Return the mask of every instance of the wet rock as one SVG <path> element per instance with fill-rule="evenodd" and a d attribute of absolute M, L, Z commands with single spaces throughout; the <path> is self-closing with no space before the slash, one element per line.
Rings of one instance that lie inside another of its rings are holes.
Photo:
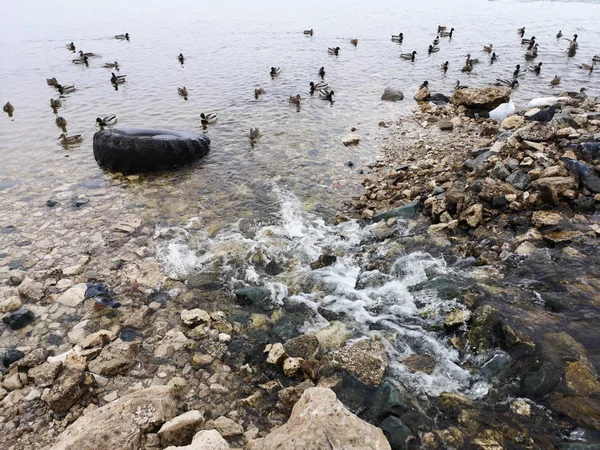
<path fill-rule="evenodd" d="M 57 201 L 53 199 L 50 199 L 46 201 L 46 206 L 50 208 L 52 208 L 58 204 L 58 201 Z"/>
<path fill-rule="evenodd" d="M 507 204 L 507 199 L 505 195 L 500 195 L 502 196 L 493 197 L 491 201 L 490 200 L 490 205 L 492 208 L 499 209 L 505 208 Z"/>
<path fill-rule="evenodd" d="M 381 430 L 363 421 L 346 409 L 330 389 L 318 388 L 311 388 L 306 390 L 292 411 L 290 418 L 286 424 L 274 430 L 262 440 L 253 441 L 254 450 L 273 450 L 277 449 L 296 450 L 320 450 L 333 447 L 331 443 L 335 443 L 335 448 L 350 450 L 385 450 L 391 448 Z"/>
<path fill-rule="evenodd" d="M 536 249 L 537 249 L 535 245 L 529 242 L 524 242 L 518 246 L 515 252 L 518 255 L 525 256 L 529 256 L 534 253 Z"/>
<path fill-rule="evenodd" d="M 444 324 L 447 328 L 452 328 L 452 327 L 461 325 L 469 321 L 471 317 L 471 312 L 466 309 L 456 309 L 447 315 L 445 319 Z"/>
<path fill-rule="evenodd" d="M 27 379 L 26 375 L 18 372 L 7 376 L 2 383 L 3 388 L 10 392 L 22 389 L 27 383 Z"/>
<path fill-rule="evenodd" d="M 65 413 L 87 393 L 94 385 L 94 378 L 90 374 L 86 374 L 78 370 L 64 370 L 54 382 L 50 390 L 42 395 L 42 400 L 47 403 L 50 408 L 56 413 Z"/>
<path fill-rule="evenodd" d="M 177 447 L 171 446 L 166 448 L 165 450 L 229 450 L 229 445 L 225 439 L 215 430 L 204 430 L 198 432 L 194 437 L 191 444 L 183 447 Z"/>
<path fill-rule="evenodd" d="M 141 447 L 143 433 L 156 429 L 164 422 L 174 417 L 177 413 L 177 399 L 175 395 L 175 388 L 168 386 L 154 386 L 124 396 L 115 401 L 82 416 L 67 428 L 58 438 L 50 450 L 98 450 L 137 449 Z"/>
<path fill-rule="evenodd" d="M 408 368 L 410 372 L 420 372 L 428 374 L 432 373 L 436 366 L 434 358 L 428 355 L 411 355 L 403 360 L 402 363 Z"/>
<path fill-rule="evenodd" d="M 513 186 L 517 189 L 524 191 L 531 184 L 531 180 L 529 175 L 520 170 L 517 170 L 508 176 L 505 181 Z"/>
<path fill-rule="evenodd" d="M 25 357 L 17 362 L 16 365 L 19 370 L 26 370 L 30 368 L 38 366 L 46 361 L 48 354 L 47 350 L 40 348 L 36 348 L 25 356 Z"/>
<path fill-rule="evenodd" d="M 479 204 L 473 204 L 459 216 L 460 221 L 466 223 L 469 227 L 474 228 L 478 226 L 482 222 L 483 216 L 483 205 Z"/>
<path fill-rule="evenodd" d="M 94 360 L 89 363 L 89 370 L 93 373 L 105 376 L 113 376 L 121 373 L 127 370 L 134 362 L 134 358 L 137 347 L 137 343 L 133 342 L 125 342 L 120 339 L 117 339 L 103 349 L 99 356 Z"/>
<path fill-rule="evenodd" d="M 587 189 L 593 193 L 600 193 L 600 178 L 593 174 L 584 177 L 582 177 L 582 185 Z"/>
<path fill-rule="evenodd" d="M 198 309 L 186 310 L 181 311 L 180 316 L 182 321 L 186 326 L 191 327 L 195 327 L 202 324 L 210 324 L 211 320 L 209 313 L 207 311 L 197 308 Z"/>
<path fill-rule="evenodd" d="M 75 208 L 79 208 L 84 206 L 88 204 L 90 200 L 86 197 L 73 197 L 71 200 L 71 207 Z"/>
<path fill-rule="evenodd" d="M 600 393 L 600 383 L 594 373 L 590 369 L 590 368 L 580 361 L 574 362 L 567 362 L 565 373 L 565 380 L 568 387 L 570 389 L 577 395 L 584 396 L 592 396 Z"/>
<path fill-rule="evenodd" d="M 184 445 L 190 442 L 204 421 L 204 418 L 201 412 L 197 410 L 192 410 L 178 416 L 163 424 L 158 433 L 161 438 L 161 444 L 164 446 L 179 446 Z"/>
<path fill-rule="evenodd" d="M 281 390 L 277 393 L 279 401 L 284 408 L 288 410 L 292 408 L 298 401 L 306 390 L 312 387 L 314 387 L 314 383 L 310 380 L 305 380 L 305 381 L 295 386 L 288 387 Z"/>
<path fill-rule="evenodd" d="M 66 306 L 72 307 L 76 307 L 85 299 L 85 295 L 87 288 L 87 283 L 81 283 L 72 287 L 65 292 L 56 299 L 56 303 L 57 302 Z"/>
<path fill-rule="evenodd" d="M 267 311 L 275 309 L 271 297 L 271 292 L 268 288 L 254 287 L 247 287 L 235 290 L 236 300 L 243 305 L 253 305 Z"/>
<path fill-rule="evenodd" d="M 596 205 L 595 199 L 592 197 L 581 197 L 573 201 L 573 206 L 575 210 L 580 211 L 591 212 L 595 211 Z"/>
<path fill-rule="evenodd" d="M 568 417 L 577 423 L 600 431 L 600 402 L 597 398 L 579 397 L 573 397 L 561 398 L 557 397 L 550 400 L 551 407 L 558 412 Z"/>
<path fill-rule="evenodd" d="M 553 139 L 556 133 L 556 128 L 551 124 L 543 124 L 541 125 L 535 122 L 533 122 L 517 130 L 516 132 L 521 139 L 529 141 L 537 142 L 548 141 Z"/>
<path fill-rule="evenodd" d="M 404 98 L 404 93 L 399 90 L 394 89 L 389 87 L 386 87 L 383 94 L 380 100 L 386 101 L 390 101 L 394 102 L 403 100 Z"/>
<path fill-rule="evenodd" d="M 209 290 L 208 291 L 220 289 L 223 283 L 222 282 L 219 273 L 213 272 L 202 272 L 190 276 L 187 280 L 187 286 L 191 289 Z"/>
<path fill-rule="evenodd" d="M 8 348 L 3 350 L 0 358 L 3 365 L 7 368 L 13 363 L 18 361 L 25 357 L 25 353 L 19 350 L 15 349 Z"/>
<path fill-rule="evenodd" d="M 410 430 L 397 416 L 389 416 L 378 425 L 383 431 L 392 449 L 393 450 L 401 450 L 409 448 L 410 442 L 415 439 Z"/>
<path fill-rule="evenodd" d="M 344 146 L 353 146 L 358 145 L 360 141 L 360 137 L 358 135 L 354 134 L 350 134 L 344 138 L 342 142 Z"/>
<path fill-rule="evenodd" d="M 337 260 L 337 256 L 329 254 L 321 254 L 318 259 L 310 264 L 311 269 L 315 270 L 318 269 L 329 266 L 333 265 Z"/>
<path fill-rule="evenodd" d="M 391 218 L 416 219 L 419 217 L 419 213 L 421 206 L 420 201 L 416 200 L 401 207 L 377 214 L 372 218 L 373 222 L 377 222 L 383 220 L 387 220 Z"/>
<path fill-rule="evenodd" d="M 558 193 L 554 186 L 548 183 L 539 183 L 538 187 L 542 201 L 547 204 L 555 206 L 558 205 L 559 200 Z"/>
<path fill-rule="evenodd" d="M 9 328 L 13 330 L 17 330 L 23 328 L 32 322 L 35 318 L 33 312 L 25 308 L 23 308 L 16 311 L 5 314 L 2 318 L 3 323 Z"/>
<path fill-rule="evenodd" d="M 91 334 L 79 342 L 82 349 L 87 349 L 97 347 L 103 347 L 115 340 L 116 336 L 112 331 L 106 330 L 100 330 Z"/>
<path fill-rule="evenodd" d="M 560 223 L 564 219 L 562 215 L 556 212 L 552 211 L 535 211 L 532 217 L 532 221 L 533 225 L 537 228 L 555 226 Z"/>
<path fill-rule="evenodd" d="M 490 305 L 484 305 L 477 308 L 474 313 L 468 333 L 468 339 L 473 349 L 480 351 L 491 347 L 497 344 L 497 339 L 496 332 L 499 323 L 498 314 L 495 308 Z"/>
<path fill-rule="evenodd" d="M 524 395 L 531 397 L 538 398 L 543 396 L 549 392 L 560 382 L 561 376 L 560 370 L 555 367 L 551 362 L 543 362 L 540 366 L 528 372 L 522 377 L 521 386 L 521 390 Z"/>
<path fill-rule="evenodd" d="M 34 301 L 38 301 L 42 299 L 44 295 L 43 289 L 43 285 L 40 283 L 35 281 L 28 277 L 25 277 L 19 286 L 18 289 L 20 296 L 26 299 Z"/>
<path fill-rule="evenodd" d="M 525 124 L 525 118 L 522 116 L 517 115 L 513 115 L 504 119 L 501 124 L 501 128 L 506 129 L 517 129 L 523 127 Z"/>
<path fill-rule="evenodd" d="M 439 129 L 443 131 L 452 131 L 454 127 L 454 124 L 449 120 L 443 120 L 438 123 Z"/>
<path fill-rule="evenodd" d="M 576 187 L 573 177 L 549 177 L 547 178 L 538 178 L 533 184 L 532 182 L 532 187 L 537 188 L 542 184 L 546 184 L 550 186 L 559 193 L 561 193 L 569 189 Z"/>
<path fill-rule="evenodd" d="M 381 382 L 388 364 L 387 352 L 382 342 L 376 338 L 364 339 L 349 345 L 340 350 L 333 352 L 330 356 L 330 361 L 333 366 L 343 369 L 356 376 L 364 382 L 368 384 L 379 385 Z"/>
<path fill-rule="evenodd" d="M 275 344 L 268 344 L 266 348 L 265 347 L 265 352 L 268 352 L 267 363 L 278 366 L 281 365 L 286 355 L 284 347 L 280 342 Z"/>
<path fill-rule="evenodd" d="M 511 91 L 508 87 L 489 87 L 485 88 L 471 88 L 456 90 L 449 101 L 456 106 L 464 106 L 471 109 L 483 109 L 489 111 L 499 106 L 500 104 L 509 102 Z"/>
<path fill-rule="evenodd" d="M 292 357 L 305 359 L 306 360 L 310 360 L 315 358 L 319 352 L 320 345 L 317 337 L 313 334 L 304 334 L 286 341 L 283 346 L 287 354 Z"/>

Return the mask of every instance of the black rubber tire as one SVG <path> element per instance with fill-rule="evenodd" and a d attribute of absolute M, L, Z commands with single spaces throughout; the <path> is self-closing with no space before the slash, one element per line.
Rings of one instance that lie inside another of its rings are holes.
<path fill-rule="evenodd" d="M 174 168 L 189 164 L 204 156 L 210 149 L 210 140 L 207 136 L 184 131 L 153 129 L 119 128 L 107 128 L 95 133 L 93 142 L 94 157 L 99 164 L 113 170 L 128 174 L 133 173 L 154 171 Z"/>

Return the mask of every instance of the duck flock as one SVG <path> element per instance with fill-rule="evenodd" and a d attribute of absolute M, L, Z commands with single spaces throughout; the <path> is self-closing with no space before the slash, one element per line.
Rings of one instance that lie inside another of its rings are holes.
<path fill-rule="evenodd" d="M 514 72 L 503 78 L 498 78 L 490 84 L 515 88 L 519 87 L 519 78 L 530 72 L 540 76 L 544 62 L 536 62 L 540 45 L 535 36 L 525 37 L 526 28 L 522 27 L 517 30 L 519 42 L 524 48 L 524 55 L 527 65 L 516 64 Z M 321 66 L 317 73 L 321 81 L 309 81 L 309 95 L 318 94 L 319 98 L 333 104 L 335 93 L 325 81 L 325 67 Z M 48 85 L 55 89 L 59 96 L 50 99 L 50 106 L 56 115 L 66 96 L 78 90 L 74 85 L 61 84 L 55 77 L 46 79 Z M 428 55 L 442 51 L 440 44 L 443 39 L 452 40 L 456 29 L 438 25 L 435 37 L 427 50 Z M 55 123 L 63 132 L 58 138 L 64 147 L 83 141 L 82 134 L 67 135 L 67 120 L 61 116 L 56 116 Z M 73 64 L 89 66 L 91 60 L 101 58 L 99 54 L 77 50 L 73 41 L 66 45 L 67 49 L 78 56 L 71 60 Z M 120 64 L 116 61 L 103 64 L 103 67 L 111 70 L 111 76 L 107 81 L 118 91 L 119 86 L 127 82 L 127 76 L 115 73 L 120 71 Z M 566 50 L 569 57 L 575 56 L 579 47 L 578 35 L 574 34 L 572 38 L 565 38 L 561 29 L 556 35 L 557 42 L 568 41 Z M 469 73 L 482 61 L 468 53 L 460 72 Z M 497 54 L 492 43 L 482 46 L 482 51 L 487 54 L 488 64 L 492 64 L 502 56 Z M 200 123 L 205 127 L 216 122 L 220 116 L 216 112 L 200 113 Z M 96 123 L 100 128 L 113 126 L 117 121 L 116 115 L 111 115 L 96 118 Z M 600 55 L 596 55 L 587 63 L 580 64 L 579 68 L 592 74 L 600 59 Z M 417 61 L 418 52 L 414 50 L 400 54 L 400 58 L 413 63 Z M 289 103 L 295 105 L 299 112 L 304 98 L 299 94 L 289 96 Z M 261 136 L 258 128 L 251 128 L 249 138 L 252 144 Z M 337 46 L 327 48 L 327 55 L 338 57 L 342 49 Z M 398 35 L 392 35 L 390 40 L 399 45 L 404 43 L 404 35 L 401 31 Z M 281 74 L 281 67 L 270 67 L 269 74 L 273 80 Z M 11 118 L 15 109 L 9 100 L 2 108 Z M 187 87 L 177 87 L 177 93 L 187 101 L 189 95 Z M 550 85 L 557 86 L 561 81 L 561 76 L 556 73 L 550 81 Z M 114 35 L 117 40 L 130 41 L 130 33 Z M 254 96 L 257 100 L 265 93 L 265 89 L 261 87 L 254 90 Z M 444 74 L 450 69 L 450 60 L 441 64 L 441 69 Z M 183 66 L 186 58 L 181 52 L 177 57 L 178 62 Z M 304 30 L 303 34 L 310 37 L 314 36 L 314 29 Z M 358 39 L 349 39 L 350 46 L 358 47 Z M 455 90 L 468 88 L 457 80 Z M 420 89 L 428 86 L 428 80 L 421 84 Z M 584 95 L 585 88 L 581 88 L 581 95 Z"/>

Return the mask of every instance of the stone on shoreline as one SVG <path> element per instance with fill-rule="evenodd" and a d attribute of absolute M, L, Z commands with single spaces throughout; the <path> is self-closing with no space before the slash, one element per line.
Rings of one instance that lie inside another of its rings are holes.
<path fill-rule="evenodd" d="M 482 109 L 490 111 L 497 107 L 501 104 L 509 101 L 511 92 L 510 88 L 506 87 L 489 87 L 485 88 L 471 88 L 456 90 L 449 101 L 456 106 L 464 106 L 471 109 Z"/>
<path fill-rule="evenodd" d="M 190 410 L 174 418 L 163 424 L 158 433 L 161 438 L 161 444 L 164 446 L 171 446 L 184 445 L 192 440 L 192 438 L 196 433 L 204 421 L 204 418 L 201 412 L 197 410 Z"/>
<path fill-rule="evenodd" d="M 426 87 L 422 87 L 414 96 L 414 100 L 418 102 L 422 102 L 427 100 L 430 96 L 430 92 L 428 88 Z"/>
<path fill-rule="evenodd" d="M 504 129 L 517 129 L 523 127 L 525 124 L 525 118 L 522 116 L 517 115 L 513 115 L 504 119 L 501 124 L 501 128 Z"/>
<path fill-rule="evenodd" d="M 344 146 L 351 146 L 358 145 L 360 141 L 360 137 L 355 134 L 351 134 L 347 136 L 342 141 Z"/>
<path fill-rule="evenodd" d="M 87 283 L 80 283 L 70 288 L 57 298 L 55 302 L 71 307 L 75 307 L 79 305 L 85 299 L 85 295 L 87 288 Z"/>
<path fill-rule="evenodd" d="M 23 328 L 32 322 L 35 318 L 33 312 L 25 308 L 23 308 L 16 311 L 9 313 L 5 314 L 2 318 L 3 323 L 12 330 L 17 330 Z"/>
<path fill-rule="evenodd" d="M 421 207 L 419 199 L 412 202 L 397 208 L 374 215 L 372 219 L 374 223 L 375 222 L 392 218 L 415 219 L 419 217 L 419 212 Z"/>
<path fill-rule="evenodd" d="M 366 383 L 376 385 L 380 384 L 388 364 L 387 352 L 381 340 L 375 338 L 370 339 L 364 339 L 349 345 L 331 354 L 330 359 L 331 365 L 338 367 L 351 373 L 359 378 Z"/>
<path fill-rule="evenodd" d="M 394 102 L 399 101 L 404 99 L 404 95 L 401 91 L 388 87 L 384 90 L 383 96 L 382 94 L 381 100 L 386 101 L 390 101 Z"/>
<path fill-rule="evenodd" d="M 454 124 L 449 120 L 442 120 L 444 121 L 440 121 L 438 125 L 441 131 L 452 131 L 454 127 Z"/>
<path fill-rule="evenodd" d="M 551 140 L 555 136 L 556 132 L 556 128 L 551 124 L 542 124 L 535 122 L 533 122 L 517 130 L 516 132 L 521 139 L 524 140 L 536 142 L 547 141 Z"/>
<path fill-rule="evenodd" d="M 41 283 L 35 281 L 26 276 L 18 287 L 18 291 L 21 296 L 26 299 L 34 301 L 38 301 L 42 299 L 44 295 L 43 287 Z"/>
<path fill-rule="evenodd" d="M 98 357 L 89 363 L 89 370 L 93 373 L 104 376 L 113 376 L 121 373 L 127 370 L 134 362 L 134 355 L 138 344 L 134 342 L 125 342 L 118 338 L 110 344 L 104 347 L 102 351 Z"/>
<path fill-rule="evenodd" d="M 215 430 L 204 430 L 198 432 L 194 437 L 191 444 L 186 446 L 180 447 L 171 446 L 166 448 L 165 450 L 229 450 L 229 446 L 226 440 Z"/>

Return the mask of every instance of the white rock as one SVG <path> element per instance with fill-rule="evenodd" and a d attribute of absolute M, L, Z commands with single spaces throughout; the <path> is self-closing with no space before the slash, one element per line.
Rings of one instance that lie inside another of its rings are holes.
<path fill-rule="evenodd" d="M 168 447 L 164 450 L 229 450 L 229 446 L 227 442 L 216 430 L 204 430 L 197 433 L 194 437 L 190 445 L 182 447 Z"/>
<path fill-rule="evenodd" d="M 221 416 L 214 421 L 214 425 L 215 429 L 219 432 L 221 436 L 226 437 L 230 437 L 242 435 L 244 431 L 243 427 L 231 419 L 225 416 Z"/>
<path fill-rule="evenodd" d="M 268 351 L 267 363 L 275 365 L 280 365 L 283 361 L 286 354 L 284 347 L 281 343 L 277 343 L 272 345 Z"/>
<path fill-rule="evenodd" d="M 192 310 L 183 310 L 180 315 L 182 322 L 187 326 L 192 327 L 197 326 L 204 323 L 210 323 L 211 319 L 209 314 L 205 310 L 199 309 L 194 309 Z"/>
<path fill-rule="evenodd" d="M 192 410 L 178 416 L 163 424 L 158 433 L 161 438 L 161 443 L 164 445 L 181 445 L 190 441 L 204 421 L 204 418 L 201 412 L 197 410 Z"/>
<path fill-rule="evenodd" d="M 70 288 L 56 299 L 56 302 L 70 307 L 75 307 L 79 305 L 84 299 L 87 288 L 87 283 L 80 283 Z"/>

